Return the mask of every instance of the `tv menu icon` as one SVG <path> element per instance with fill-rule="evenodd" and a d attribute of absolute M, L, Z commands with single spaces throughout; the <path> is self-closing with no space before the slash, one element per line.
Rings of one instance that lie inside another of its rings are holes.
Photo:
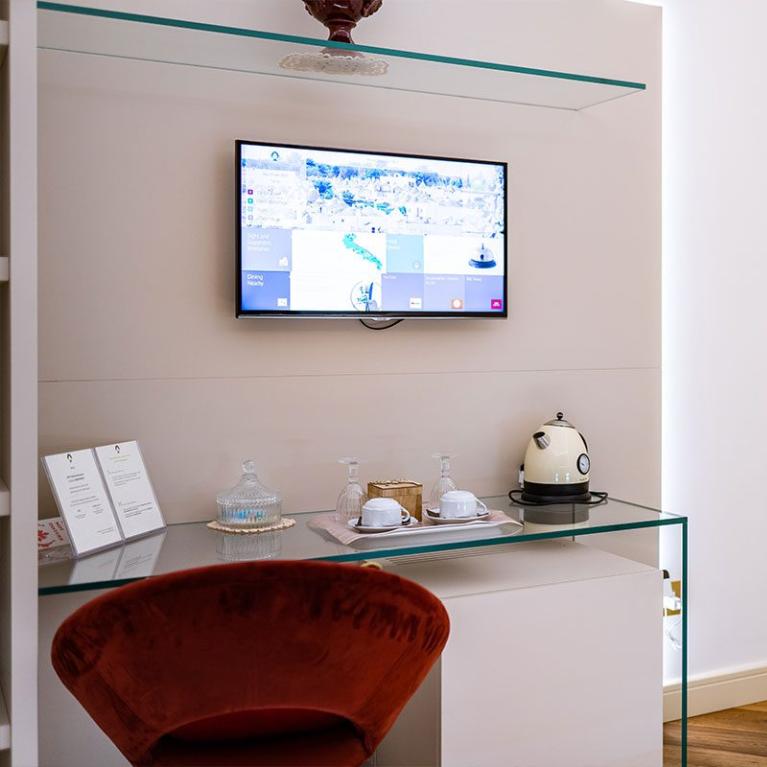
<path fill-rule="evenodd" d="M 503 303 L 502 299 L 491 299 L 491 307 L 490 305 L 491 310 L 495 310 L 499 311 L 503 309 Z"/>

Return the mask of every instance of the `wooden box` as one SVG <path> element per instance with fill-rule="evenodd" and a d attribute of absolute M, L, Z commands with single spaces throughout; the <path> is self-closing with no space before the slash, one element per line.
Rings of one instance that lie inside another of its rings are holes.
<path fill-rule="evenodd" d="M 414 517 L 420 521 L 422 517 L 422 503 L 423 487 L 421 483 L 404 480 L 392 480 L 388 481 L 377 481 L 368 483 L 368 498 L 381 497 L 394 498 Z"/>

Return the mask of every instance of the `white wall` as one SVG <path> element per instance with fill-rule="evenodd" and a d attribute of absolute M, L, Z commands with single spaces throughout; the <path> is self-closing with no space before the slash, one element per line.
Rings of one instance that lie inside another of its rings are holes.
<path fill-rule="evenodd" d="M 590 439 L 596 487 L 649 505 L 659 502 L 660 388 L 660 11 L 615 0 L 473 1 L 468 19 L 465 3 L 452 0 L 386 0 L 383 11 L 358 29 L 358 41 L 645 81 L 649 91 L 579 113 L 458 100 L 56 53 L 40 54 L 40 346 L 40 443 L 44 453 L 132 438 L 140 439 L 168 520 L 210 518 L 215 492 L 236 479 L 241 458 L 255 456 L 264 480 L 283 491 L 288 511 L 332 506 L 344 475 L 335 459 L 351 453 L 368 460 L 365 479 L 404 474 L 432 483 L 436 472 L 434 450 L 456 451 L 455 472 L 460 483 L 486 495 L 510 488 L 530 430 L 561 408 Z M 485 158 L 510 161 L 510 320 L 503 322 L 407 322 L 390 331 L 374 334 L 353 322 L 234 320 L 232 153 L 234 137 Z M 305 34 L 322 33 L 297 0 L 133 1 L 107 4 Z M 41 485 L 42 515 L 55 513 L 49 491 Z"/>
<path fill-rule="evenodd" d="M 664 356 L 663 502 L 668 509 L 690 515 L 691 672 L 696 675 L 725 673 L 746 666 L 767 665 L 767 613 L 765 609 L 767 518 L 764 492 L 767 457 L 765 392 L 767 384 L 765 289 L 767 274 L 764 239 L 767 116 L 763 80 L 767 59 L 763 33 L 767 22 L 767 5 L 761 0 L 666 0 L 664 7 Z M 763 680 L 760 698 L 767 697 L 767 685 Z"/>

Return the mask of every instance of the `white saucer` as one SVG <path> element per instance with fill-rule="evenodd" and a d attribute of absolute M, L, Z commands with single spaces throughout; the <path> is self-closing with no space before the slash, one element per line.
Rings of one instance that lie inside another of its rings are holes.
<path fill-rule="evenodd" d="M 416 521 L 412 516 L 407 523 L 402 523 L 394 525 L 379 527 L 363 526 L 357 524 L 359 518 L 352 519 L 347 522 L 347 526 L 355 532 L 370 534 L 388 532 L 395 530 L 406 529 L 415 526 Z"/>
<path fill-rule="evenodd" d="M 487 520 L 490 516 L 489 511 L 484 512 L 470 517 L 450 518 L 443 518 L 439 516 L 439 512 L 428 508 L 425 509 L 426 515 L 430 522 L 438 525 L 459 524 Z"/>

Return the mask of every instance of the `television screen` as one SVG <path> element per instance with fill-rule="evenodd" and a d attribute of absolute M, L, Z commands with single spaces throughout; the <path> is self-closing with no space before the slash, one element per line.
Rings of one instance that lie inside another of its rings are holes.
<path fill-rule="evenodd" d="M 505 163 L 337 150 L 237 141 L 238 316 L 309 316 L 398 318 L 405 317 L 505 317 L 507 313 L 506 266 L 506 205 L 507 167 Z"/>

